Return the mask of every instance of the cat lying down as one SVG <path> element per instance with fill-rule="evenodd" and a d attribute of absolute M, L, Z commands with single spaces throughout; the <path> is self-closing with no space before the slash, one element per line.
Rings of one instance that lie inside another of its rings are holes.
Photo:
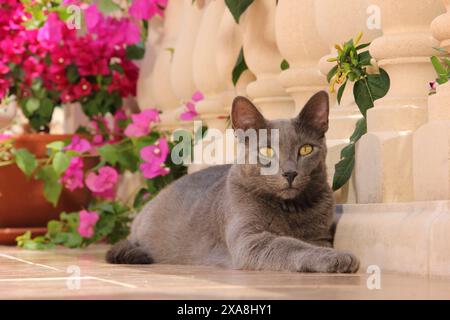
<path fill-rule="evenodd" d="M 153 263 L 211 265 L 237 269 L 294 271 L 305 272 L 352 273 L 358 271 L 359 261 L 353 254 L 333 249 L 331 230 L 334 206 L 332 192 L 327 182 L 325 160 L 327 151 L 324 133 L 328 130 L 329 100 L 326 92 L 321 91 L 314 95 L 295 119 L 267 121 L 252 103 L 244 97 L 235 98 L 232 108 L 232 125 L 235 130 L 260 129 L 279 129 L 279 146 L 277 152 L 270 147 L 270 141 L 266 142 L 267 147 L 259 149 L 260 157 L 278 161 L 279 169 L 276 174 L 266 175 L 261 174 L 262 163 L 215 166 L 183 177 L 168 186 L 146 205 L 133 222 L 131 233 L 128 239 L 118 243 L 107 253 L 106 259 L 109 263 L 126 264 L 146 264 Z"/>

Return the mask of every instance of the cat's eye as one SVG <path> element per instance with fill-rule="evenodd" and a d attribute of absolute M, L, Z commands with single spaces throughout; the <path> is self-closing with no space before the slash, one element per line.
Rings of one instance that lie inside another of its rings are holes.
<path fill-rule="evenodd" d="M 275 153 L 273 149 L 269 147 L 263 147 L 259 149 L 259 153 L 263 156 L 268 158 L 272 158 L 273 157 Z"/>
<path fill-rule="evenodd" d="M 303 157 L 304 156 L 306 156 L 312 153 L 313 151 L 313 146 L 308 144 L 306 144 L 302 146 L 299 150 L 299 155 Z"/>

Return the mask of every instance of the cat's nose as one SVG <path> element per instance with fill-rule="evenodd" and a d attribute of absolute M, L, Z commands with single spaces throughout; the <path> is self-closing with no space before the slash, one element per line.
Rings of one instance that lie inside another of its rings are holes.
<path fill-rule="evenodd" d="M 282 173 L 282 176 L 286 178 L 289 184 L 290 185 L 291 185 L 295 178 L 298 174 L 296 171 L 289 171 Z"/>

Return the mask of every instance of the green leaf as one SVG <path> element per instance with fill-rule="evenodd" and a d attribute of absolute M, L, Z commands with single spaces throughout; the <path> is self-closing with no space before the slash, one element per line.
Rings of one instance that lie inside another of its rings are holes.
<path fill-rule="evenodd" d="M 103 161 L 110 163 L 112 166 L 116 165 L 119 159 L 119 155 L 115 146 L 111 144 L 107 144 L 97 149 Z"/>
<path fill-rule="evenodd" d="M 65 144 L 63 141 L 55 141 L 46 145 L 46 148 L 51 150 L 52 151 L 56 151 L 54 152 L 60 151 L 64 148 Z"/>
<path fill-rule="evenodd" d="M 355 82 L 353 90 L 355 101 L 359 108 L 363 116 L 366 117 L 367 110 L 374 106 L 374 101 L 381 98 L 385 96 L 389 90 L 390 84 L 390 80 L 388 75 L 385 70 L 380 68 L 380 74 L 369 75 L 365 78 L 362 79 Z"/>
<path fill-rule="evenodd" d="M 290 66 L 287 60 L 284 59 L 281 63 L 280 66 L 281 70 L 286 70 L 290 68 Z"/>
<path fill-rule="evenodd" d="M 62 190 L 62 186 L 59 182 L 59 176 L 56 172 L 53 167 L 49 165 L 44 167 L 38 171 L 37 176 L 36 174 L 37 179 L 44 181 L 44 197 L 51 203 L 56 207 L 60 195 Z"/>
<path fill-rule="evenodd" d="M 54 248 L 54 244 L 49 241 L 48 239 L 43 236 L 38 236 L 33 239 L 31 237 L 31 233 L 32 232 L 28 231 L 23 234 L 23 235 L 16 237 L 16 241 L 18 246 L 29 250 L 41 250 Z"/>
<path fill-rule="evenodd" d="M 133 208 L 138 209 L 142 207 L 145 203 L 146 197 L 148 197 L 149 193 L 147 189 L 145 188 L 141 188 L 136 195 L 134 199 L 133 206 Z"/>
<path fill-rule="evenodd" d="M 142 42 L 138 42 L 140 43 L 134 45 L 130 45 L 126 47 L 126 57 L 130 60 L 139 60 L 143 58 L 145 53 L 145 48 L 143 43 Z"/>
<path fill-rule="evenodd" d="M 76 248 L 80 247 L 83 241 L 83 237 L 78 233 L 77 232 L 73 232 L 71 233 L 67 233 L 67 236 L 63 245 L 69 248 Z"/>
<path fill-rule="evenodd" d="M 225 3 L 232 15 L 237 24 L 238 22 L 239 24 L 240 17 L 253 2 L 255 0 L 225 0 Z"/>
<path fill-rule="evenodd" d="M 371 65 L 371 61 L 372 57 L 369 52 L 370 51 L 365 51 L 363 52 L 358 54 L 359 65 L 360 64 L 362 66 L 367 66 Z"/>
<path fill-rule="evenodd" d="M 333 185 L 332 187 L 334 191 L 338 190 L 339 189 L 345 185 L 345 184 L 350 178 L 352 174 L 354 167 L 355 163 L 355 159 L 353 155 L 353 157 L 349 156 L 349 157 L 344 158 L 338 162 L 335 166 L 335 173 L 333 179 Z M 349 153 L 351 152 L 351 148 L 347 149 L 348 154 Z"/>
<path fill-rule="evenodd" d="M 32 98 L 28 99 L 25 105 L 25 108 L 28 113 L 31 114 L 35 112 L 39 109 L 40 103 L 40 102 L 37 98 L 31 97 Z"/>
<path fill-rule="evenodd" d="M 345 89 L 347 82 L 346 80 L 339 88 L 337 94 L 337 101 L 339 105 L 341 102 L 342 96 L 345 90 Z"/>
<path fill-rule="evenodd" d="M 31 153 L 26 149 L 20 148 L 22 149 L 19 149 L 15 150 L 15 161 L 17 165 L 21 170 L 28 177 L 30 177 L 38 165 L 35 155 Z"/>
<path fill-rule="evenodd" d="M 104 161 L 114 166 L 118 164 L 120 165 L 121 170 L 129 170 L 133 172 L 137 170 L 139 159 L 135 152 L 134 147 L 130 141 L 125 142 L 127 143 L 105 145 L 98 149 L 102 161 Z"/>
<path fill-rule="evenodd" d="M 365 118 L 362 118 L 358 120 L 355 126 L 355 129 L 351 137 L 350 136 L 350 141 L 356 143 L 363 135 L 367 133 L 367 123 Z"/>
<path fill-rule="evenodd" d="M 103 13 L 108 13 L 113 12 L 120 9 L 119 5 L 110 0 L 100 0 L 96 3 L 98 4 L 98 9 Z"/>
<path fill-rule="evenodd" d="M 54 157 L 53 160 L 52 165 L 54 170 L 59 177 L 69 166 L 71 158 L 66 154 L 62 152 L 57 152 Z"/>
<path fill-rule="evenodd" d="M 444 83 L 448 81 L 448 73 L 447 68 L 443 65 L 438 57 L 434 56 L 433 55 L 430 59 L 435 70 L 437 72 L 438 78 L 440 84 Z"/>
<path fill-rule="evenodd" d="M 329 84 L 331 80 L 334 77 L 338 70 L 338 65 L 336 65 L 328 72 L 327 76 L 327 80 Z"/>
<path fill-rule="evenodd" d="M 367 47 L 370 46 L 371 43 L 363 43 L 365 44 L 361 44 L 356 47 L 357 52 L 358 51 Z"/>
<path fill-rule="evenodd" d="M 376 100 L 383 98 L 388 92 L 390 87 L 390 80 L 389 76 L 385 70 L 381 68 L 379 69 L 381 73 L 377 74 L 369 74 L 367 78 L 367 80 L 373 99 Z"/>
<path fill-rule="evenodd" d="M 355 145 L 354 143 L 350 143 L 341 150 L 341 159 L 350 158 L 355 156 Z"/>
<path fill-rule="evenodd" d="M 232 72 L 232 82 L 235 87 L 240 77 L 244 71 L 248 69 L 248 67 L 246 63 L 244 55 L 243 48 L 241 48 L 235 65 Z"/>
<path fill-rule="evenodd" d="M 80 78 L 80 76 L 78 72 L 78 68 L 74 64 L 70 64 L 66 69 L 66 76 L 70 84 L 74 84 L 78 82 Z"/>
<path fill-rule="evenodd" d="M 62 224 L 60 221 L 54 220 L 52 220 L 47 223 L 47 232 L 49 235 L 53 235 L 57 233 L 62 231 Z"/>

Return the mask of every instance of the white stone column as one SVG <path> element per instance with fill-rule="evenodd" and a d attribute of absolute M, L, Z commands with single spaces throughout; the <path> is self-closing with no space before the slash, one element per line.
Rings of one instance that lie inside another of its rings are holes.
<path fill-rule="evenodd" d="M 235 86 L 232 81 L 232 73 L 237 61 L 240 51 L 243 46 L 243 30 L 235 21 L 228 8 L 226 8 L 222 17 L 217 36 L 218 43 L 217 44 L 216 60 L 218 73 L 222 83 L 223 89 L 221 97 L 226 116 L 230 116 L 231 107 L 233 99 L 238 95 L 244 96 L 248 95 L 246 89 L 248 84 L 256 80 L 254 74 L 248 69 L 241 74 Z"/>
<path fill-rule="evenodd" d="M 328 52 L 328 48 L 319 36 L 317 29 L 317 18 L 321 19 L 315 15 L 314 0 L 293 1 L 287 0 L 279 0 L 276 9 L 276 18 L 275 22 L 276 30 L 276 40 L 280 53 L 288 62 L 290 66 L 289 69 L 282 71 L 279 77 L 279 81 L 293 98 L 295 102 L 296 108 L 295 112 L 299 112 L 310 97 L 315 93 L 326 88 L 326 78 L 320 73 L 317 65 L 320 58 Z"/>
<path fill-rule="evenodd" d="M 179 33 L 180 26 L 183 14 L 183 1 L 169 1 L 167 7 L 164 12 L 164 20 L 163 33 L 158 50 L 156 51 L 156 55 L 151 73 L 149 77 L 150 79 L 149 87 L 145 86 L 144 90 L 147 88 L 151 93 L 154 102 L 154 106 L 164 112 L 175 109 L 179 104 L 179 100 L 172 89 L 171 78 L 171 66 L 173 57 L 172 50 L 175 46 Z M 148 55 L 152 55 L 152 51 L 148 51 Z M 141 106 L 142 108 L 146 106 Z"/>
<path fill-rule="evenodd" d="M 247 87 L 247 94 L 264 115 L 268 119 L 293 117 L 295 110 L 295 105 L 293 99 L 288 95 L 278 79 L 281 70 L 280 65 L 283 59 L 277 47 L 275 36 L 275 21 L 276 1 L 272 0 L 259 0 L 252 3 L 241 17 L 240 23 L 243 29 L 243 38 L 244 54 L 248 67 L 256 75 L 256 81 L 250 83 Z"/>
<path fill-rule="evenodd" d="M 355 37 L 359 32 L 363 32 L 363 37 L 359 43 L 366 43 L 381 35 L 381 31 L 376 29 L 368 29 L 367 22 L 369 16 L 367 12 L 370 4 L 369 0 L 347 0 L 344 2 L 340 0 L 314 0 L 315 19 L 319 36 L 324 42 L 328 48 L 327 52 L 320 58 L 319 67 L 324 78 L 336 63 L 326 61 L 329 58 L 338 56 L 335 48 L 335 44 L 341 44 Z M 336 99 L 336 93 L 330 93 L 330 126 L 327 136 L 328 153 L 327 160 L 328 176 L 331 185 L 335 171 L 334 166 L 340 159 L 341 150 L 348 144 L 349 138 L 354 131 L 356 122 L 362 117 L 353 97 L 353 84 L 348 82 L 339 106 Z M 338 203 L 352 203 L 356 202 L 356 193 L 353 175 L 349 182 L 339 190 L 335 192 L 335 198 Z"/>
<path fill-rule="evenodd" d="M 180 8 L 182 15 L 177 17 L 179 18 L 178 34 L 173 48 L 174 50 L 169 69 L 171 90 L 178 101 L 177 105 L 169 110 L 164 111 L 161 117 L 161 129 L 171 130 L 182 127 L 188 128 L 192 128 L 191 122 L 181 122 L 179 119 L 180 114 L 185 111 L 183 104 L 190 100 L 191 96 L 197 89 L 194 83 L 193 74 L 193 53 L 200 24 L 203 11 L 203 1 L 197 1 L 193 3 L 192 0 L 181 0 L 177 1 L 171 1 L 182 3 Z"/>
<path fill-rule="evenodd" d="M 221 39 L 218 36 L 222 18 L 226 9 L 224 1 L 206 1 L 204 11 L 195 44 L 193 56 L 193 77 L 195 86 L 203 93 L 204 99 L 196 104 L 196 108 L 201 118 L 209 128 L 214 128 L 224 131 L 226 126 L 225 111 L 221 97 L 222 92 L 225 88 L 224 79 L 220 77 L 216 58 L 219 48 Z M 227 50 L 227 54 L 231 50 Z"/>
<path fill-rule="evenodd" d="M 163 26 L 164 22 L 163 18 L 159 16 L 155 16 L 149 21 L 148 30 L 148 36 L 145 48 L 145 53 L 143 59 L 138 62 L 139 68 L 139 77 L 137 83 L 137 91 L 136 98 L 138 105 L 141 109 L 152 107 L 155 107 L 156 101 L 155 102 L 154 92 L 152 84 L 152 79 L 154 75 L 155 66 L 159 53 L 161 52 L 164 35 L 164 28 Z"/>
<path fill-rule="evenodd" d="M 380 7 L 384 35 L 371 43 L 370 52 L 378 61 L 379 66 L 385 69 L 389 75 L 391 80 L 390 90 L 386 97 L 377 101 L 374 108 L 370 109 L 367 114 L 368 124 L 368 134 L 362 137 L 357 147 L 356 154 L 356 182 L 358 202 L 364 203 L 383 202 L 400 202 L 413 200 L 414 196 L 413 188 L 412 133 L 427 121 L 427 111 L 428 81 L 436 77 L 434 71 L 429 61 L 429 57 L 437 52 L 432 47 L 440 44 L 430 36 L 430 22 L 438 15 L 443 12 L 443 6 L 440 0 L 402 0 L 398 1 L 382 0 L 373 0 L 372 3 Z"/>
<path fill-rule="evenodd" d="M 450 199 L 450 163 L 449 159 L 450 149 L 450 83 L 446 83 L 437 87 L 436 94 L 429 96 L 428 101 L 428 122 L 422 126 L 414 133 L 413 148 L 414 190 L 415 199 L 420 201 L 423 200 L 433 200 Z M 431 25 L 431 30 L 434 37 L 440 42 L 440 46 L 444 48 L 449 52 L 450 46 L 450 0 L 442 0 L 448 12 L 441 15 L 434 19 Z M 435 79 L 431 77 L 430 81 Z"/>

